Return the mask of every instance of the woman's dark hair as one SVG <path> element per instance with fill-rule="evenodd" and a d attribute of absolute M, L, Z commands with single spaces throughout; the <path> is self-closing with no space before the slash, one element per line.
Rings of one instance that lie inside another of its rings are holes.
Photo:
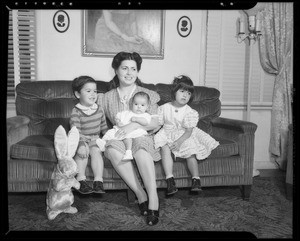
<path fill-rule="evenodd" d="M 182 89 L 190 92 L 191 94 L 191 95 L 190 99 L 188 103 L 191 103 L 193 99 L 194 95 L 194 86 L 192 81 L 189 77 L 184 75 L 180 75 L 180 76 L 174 78 L 173 83 L 172 89 L 171 92 L 171 96 L 172 100 L 175 100 L 176 92 L 180 89 Z"/>
<path fill-rule="evenodd" d="M 134 52 L 133 53 L 127 52 L 120 52 L 114 56 L 112 63 L 112 67 L 115 71 L 120 67 L 121 63 L 125 60 L 131 60 L 135 61 L 137 66 L 137 70 L 140 71 L 142 62 L 142 58 L 141 57 L 138 53 Z M 109 90 L 116 88 L 119 86 L 119 80 L 117 75 L 115 75 L 113 79 L 110 82 L 109 86 Z M 136 83 L 138 86 L 142 86 L 142 83 L 140 79 L 138 78 L 136 79 Z"/>
<path fill-rule="evenodd" d="M 75 78 L 72 83 L 72 89 L 75 96 L 75 91 L 80 92 L 83 87 L 86 83 L 95 83 L 96 85 L 96 82 L 92 77 L 88 76 L 80 76 L 76 78 Z"/>

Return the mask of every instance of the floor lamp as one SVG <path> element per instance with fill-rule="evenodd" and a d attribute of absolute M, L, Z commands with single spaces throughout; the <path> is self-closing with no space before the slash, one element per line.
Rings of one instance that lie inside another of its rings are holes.
<path fill-rule="evenodd" d="M 254 7 L 248 10 L 242 10 L 246 13 L 247 17 L 248 29 L 248 33 L 245 32 L 245 28 L 244 17 L 242 16 L 240 17 L 239 26 L 239 32 L 237 37 L 238 43 L 241 43 L 247 39 L 249 40 L 249 67 L 248 82 L 247 103 L 247 121 L 250 121 L 251 111 L 251 92 L 252 70 L 252 47 L 259 38 L 261 35 L 261 25 L 259 16 L 256 14 L 260 11 L 264 9 L 264 3 L 257 3 Z M 253 176 L 256 176 L 260 174 L 258 170 L 254 169 L 253 170 Z"/>

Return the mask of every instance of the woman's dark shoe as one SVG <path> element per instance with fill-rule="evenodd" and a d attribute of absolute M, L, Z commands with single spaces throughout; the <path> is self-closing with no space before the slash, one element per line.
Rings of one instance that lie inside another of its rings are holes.
<path fill-rule="evenodd" d="M 148 201 L 146 201 L 140 204 L 138 204 L 140 211 L 141 215 L 146 216 L 147 216 L 148 212 Z"/>
<path fill-rule="evenodd" d="M 148 215 L 146 220 L 147 224 L 153 226 L 151 225 L 156 225 L 158 223 L 159 219 L 159 211 L 157 210 L 150 210 L 150 208 L 148 211 Z"/>

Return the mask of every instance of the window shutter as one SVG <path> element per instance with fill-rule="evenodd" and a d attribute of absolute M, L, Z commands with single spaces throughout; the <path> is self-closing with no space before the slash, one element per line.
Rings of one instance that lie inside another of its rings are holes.
<path fill-rule="evenodd" d="M 13 32 L 12 15 L 12 11 L 9 11 L 9 15 L 8 38 L 8 60 L 7 85 L 7 97 L 13 97 L 15 96 L 14 89 L 14 61 L 13 42 Z"/>
<path fill-rule="evenodd" d="M 36 79 L 36 37 L 35 14 L 35 10 L 14 10 L 16 14 L 10 11 L 9 15 L 8 54 L 8 88 L 7 92 L 9 97 L 14 97 L 14 93 L 15 87 L 19 82 L 26 81 L 32 81 Z"/>
<path fill-rule="evenodd" d="M 249 60 L 249 41 L 238 43 L 236 38 L 238 26 L 238 19 L 240 16 L 240 12 L 236 10 L 221 11 L 215 10 L 208 10 L 207 35 L 207 44 L 206 71 L 205 86 L 214 87 L 220 90 L 221 96 L 221 101 L 223 106 L 247 106 L 248 82 Z M 258 41 L 252 47 L 252 61 L 251 100 L 251 105 L 268 106 L 272 106 L 272 96 L 274 81 L 274 76 L 268 74 L 264 72 L 260 64 L 258 48 Z"/>
<path fill-rule="evenodd" d="M 19 57 L 20 77 L 20 81 L 31 81 L 36 79 L 36 35 L 35 28 L 36 30 L 35 21 L 35 10 L 18 10 L 18 19 L 19 53 Z"/>

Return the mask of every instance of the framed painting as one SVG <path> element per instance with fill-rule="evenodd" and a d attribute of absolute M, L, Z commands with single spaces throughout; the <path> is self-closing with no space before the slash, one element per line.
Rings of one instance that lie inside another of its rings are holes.
<path fill-rule="evenodd" d="M 144 58 L 163 59 L 164 55 L 164 36 L 165 14 L 165 10 L 117 10 L 83 10 L 82 18 L 83 20 L 83 38 L 82 55 L 85 56 L 106 57 L 113 56 L 117 53 L 122 51 L 133 52 L 137 52 Z"/>

